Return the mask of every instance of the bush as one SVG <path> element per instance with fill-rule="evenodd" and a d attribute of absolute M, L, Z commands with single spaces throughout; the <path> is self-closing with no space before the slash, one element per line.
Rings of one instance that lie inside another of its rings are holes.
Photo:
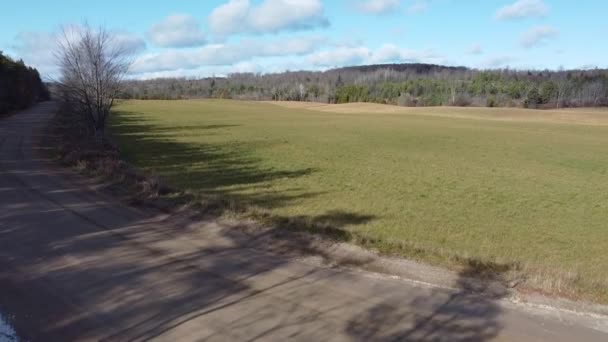
<path fill-rule="evenodd" d="M 336 92 L 336 99 L 337 103 L 363 102 L 367 102 L 369 94 L 368 88 L 364 86 L 348 85 L 338 88 Z"/>
<path fill-rule="evenodd" d="M 524 103 L 524 107 L 529 108 L 538 108 L 539 105 L 542 104 L 542 99 L 538 90 L 535 86 L 529 90 L 525 100 Z"/>
<path fill-rule="evenodd" d="M 401 93 L 397 100 L 397 104 L 400 106 L 414 107 L 417 105 L 417 101 L 415 97 L 408 93 Z"/>
<path fill-rule="evenodd" d="M 464 107 L 471 105 L 472 100 L 471 99 L 467 94 L 461 93 L 455 97 L 453 105 L 455 106 L 459 106 Z"/>
<path fill-rule="evenodd" d="M 443 105 L 442 97 L 440 95 L 436 94 L 430 94 L 422 96 L 418 102 L 418 104 L 420 104 L 423 106 L 439 106 Z"/>
<path fill-rule="evenodd" d="M 557 89 L 556 85 L 552 82 L 551 81 L 547 81 L 542 84 L 539 92 L 539 96 L 540 100 L 539 104 L 545 104 L 551 102 L 551 100 L 557 97 Z"/>
<path fill-rule="evenodd" d="M 486 106 L 489 107 L 495 107 L 497 106 L 497 102 L 494 96 L 489 96 L 486 101 Z"/>

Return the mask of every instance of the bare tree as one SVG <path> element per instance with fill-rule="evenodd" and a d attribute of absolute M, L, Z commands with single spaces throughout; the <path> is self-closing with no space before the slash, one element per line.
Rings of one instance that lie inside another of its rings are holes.
<path fill-rule="evenodd" d="M 564 73 L 559 73 L 556 82 L 556 108 L 560 109 L 560 105 L 565 101 L 568 96 L 570 92 L 572 87 L 572 83 Z"/>
<path fill-rule="evenodd" d="M 598 106 L 602 98 L 602 96 L 605 92 L 605 89 L 603 83 L 599 81 L 593 81 L 595 82 L 585 84 L 580 91 L 579 96 L 580 97 L 579 104 L 581 106 Z"/>
<path fill-rule="evenodd" d="M 131 64 L 132 51 L 118 41 L 115 36 L 103 28 L 93 29 L 87 25 L 76 28 L 64 28 L 58 44 L 58 48 L 56 52 L 61 74 L 59 81 L 64 99 L 85 115 L 90 122 L 96 140 L 102 142 L 105 136 L 105 127 L 106 121 L 125 76 Z"/>

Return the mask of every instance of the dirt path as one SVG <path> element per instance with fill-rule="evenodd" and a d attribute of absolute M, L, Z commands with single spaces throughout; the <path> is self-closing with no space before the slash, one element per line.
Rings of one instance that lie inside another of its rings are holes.
<path fill-rule="evenodd" d="M 534 310 L 497 298 L 493 299 L 469 294 L 464 291 L 424 286 L 363 272 L 354 272 L 319 267 L 260 251 L 255 241 L 244 241 L 236 231 L 216 222 L 178 223 L 157 214 L 138 211 L 82 185 L 83 180 L 67 171 L 56 168 L 35 151 L 41 129 L 52 115 L 53 104 L 45 103 L 0 122 L 0 308 L 22 339 L 36 341 L 100 340 L 114 341 L 133 340 L 204 341 L 305 340 L 388 340 L 481 341 L 490 340 L 607 341 L 605 320 L 550 310 Z"/>

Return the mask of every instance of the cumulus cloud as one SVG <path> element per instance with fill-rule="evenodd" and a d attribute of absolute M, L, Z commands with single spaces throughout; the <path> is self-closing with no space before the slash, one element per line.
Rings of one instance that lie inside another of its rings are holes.
<path fill-rule="evenodd" d="M 108 43 L 111 47 L 120 49 L 129 54 L 136 54 L 141 52 L 146 49 L 146 44 L 144 40 L 137 35 L 131 33 L 126 31 L 114 31 L 110 30 L 105 32 L 109 34 L 109 39 Z M 53 44 L 56 46 L 69 42 L 74 43 L 81 39 L 85 31 L 91 29 L 89 30 L 97 31 L 95 28 L 85 27 L 78 25 L 65 25 L 60 33 L 53 33 Z"/>
<path fill-rule="evenodd" d="M 431 61 L 441 57 L 430 49 L 419 51 L 418 50 L 406 49 L 401 48 L 393 44 L 386 44 L 374 51 L 373 51 L 368 62 L 373 63 L 403 62 L 408 62 Z"/>
<path fill-rule="evenodd" d="M 359 64 L 370 57 L 370 52 L 368 48 L 364 47 L 338 47 L 331 50 L 321 51 L 308 56 L 307 60 L 311 64 L 317 66 L 324 66 L 328 67 L 337 66 Z"/>
<path fill-rule="evenodd" d="M 510 5 L 505 6 L 499 9 L 496 13 L 496 18 L 500 20 L 508 20 L 525 18 L 530 17 L 541 17 L 547 14 L 548 10 L 547 6 L 543 0 L 518 0 Z"/>
<path fill-rule="evenodd" d="M 325 27 L 329 25 L 329 21 L 323 14 L 324 10 L 320 0 L 265 0 L 257 5 L 252 5 L 249 0 L 231 0 L 226 3 L 215 8 L 208 17 L 208 24 L 211 32 L 219 36 L 241 33 L 252 33 L 256 34 L 267 33 L 274 33 L 284 31 L 294 31 L 311 29 L 319 27 Z"/>
<path fill-rule="evenodd" d="M 172 49 L 143 55 L 136 59 L 132 68 L 132 73 L 145 73 L 166 71 L 195 69 L 205 65 L 231 65 L 248 61 L 257 57 L 289 56 L 293 55 L 300 56 L 309 54 L 325 43 L 325 38 L 316 36 L 285 39 L 276 41 L 269 41 L 246 39 L 229 44 L 213 44 L 191 49 Z"/>
<path fill-rule="evenodd" d="M 364 46 L 334 46 L 318 52 L 319 47 L 332 46 L 325 38 L 318 36 L 306 36 L 297 38 L 281 39 L 270 41 L 259 39 L 243 39 L 235 42 L 218 44 L 212 44 L 197 48 L 185 49 L 169 49 L 164 51 L 149 53 L 141 56 L 136 60 L 132 69 L 132 76 L 138 78 L 144 78 L 162 75 L 185 75 L 197 70 L 213 68 L 223 70 L 227 72 L 252 71 L 259 72 L 280 71 L 291 68 L 316 69 L 349 65 L 406 62 L 438 62 L 441 57 L 432 50 L 416 50 L 404 49 L 392 44 L 386 44 L 373 51 Z M 278 67 L 274 62 L 267 65 L 262 69 L 257 63 L 268 59 L 282 62 Z"/>
<path fill-rule="evenodd" d="M 12 48 L 26 63 L 30 64 L 39 65 L 54 64 L 53 51 L 55 51 L 57 47 L 57 38 L 55 34 L 47 32 L 20 32 L 15 36 Z"/>
<path fill-rule="evenodd" d="M 146 33 L 147 38 L 155 45 L 161 47 L 186 47 L 199 46 L 205 44 L 205 38 L 196 19 L 192 16 L 187 14 L 173 14 L 154 24 Z"/>
<path fill-rule="evenodd" d="M 122 31 L 117 32 L 113 33 L 116 44 L 122 48 L 132 53 L 138 53 L 144 51 L 146 48 L 146 44 L 144 40 L 138 36 L 131 33 L 126 32 Z"/>
<path fill-rule="evenodd" d="M 354 2 L 355 8 L 361 12 L 374 15 L 381 15 L 388 14 L 395 11 L 399 9 L 401 5 L 399 0 L 359 0 Z"/>
<path fill-rule="evenodd" d="M 546 25 L 544 26 L 536 26 L 532 28 L 523 34 L 520 41 L 521 45 L 526 48 L 531 48 L 543 43 L 559 35 L 559 31 L 551 26 Z"/>
<path fill-rule="evenodd" d="M 247 23 L 251 5 L 249 0 L 231 0 L 227 3 L 219 6 L 212 10 L 208 17 L 208 25 L 212 33 L 220 35 L 225 35 L 242 31 L 248 30 Z"/>
<path fill-rule="evenodd" d="M 143 79 L 166 78 L 180 77 L 196 79 L 198 78 L 216 76 L 221 77 L 236 73 L 257 73 L 263 71 L 261 66 L 252 62 L 241 62 L 231 65 L 206 65 L 195 68 L 145 72 L 136 74 L 132 74 L 128 77 L 131 79 Z M 286 69 L 280 69 L 280 71 L 284 71 Z"/>
<path fill-rule="evenodd" d="M 442 57 L 430 49 L 420 51 L 402 48 L 393 44 L 385 44 L 375 50 L 371 50 L 366 47 L 339 47 L 329 50 L 322 51 L 311 54 L 307 59 L 309 63 L 315 66 L 329 67 L 349 65 L 362 64 L 401 63 L 399 62 L 435 62 Z"/>
<path fill-rule="evenodd" d="M 25 63 L 38 69 L 43 77 L 47 77 L 54 78 L 58 76 L 58 69 L 55 54 L 59 46 L 59 42 L 65 40 L 73 41 L 79 38 L 82 31 L 82 27 L 77 25 L 68 25 L 63 27 L 63 33 L 38 31 L 24 31 L 17 34 L 14 38 L 14 42 L 10 47 L 12 57 L 23 59 Z M 133 54 L 141 52 L 146 49 L 146 45 L 143 39 L 131 33 L 124 31 L 109 31 L 113 38 L 112 44 L 121 48 Z"/>
<path fill-rule="evenodd" d="M 12 57 L 19 59 L 23 59 L 26 64 L 35 67 L 41 74 L 45 78 L 49 77 L 53 78 L 57 76 L 58 70 L 55 61 L 54 52 L 57 47 L 57 38 L 55 34 L 47 32 L 38 32 L 29 31 L 18 33 L 14 38 L 14 42 L 10 47 Z"/>

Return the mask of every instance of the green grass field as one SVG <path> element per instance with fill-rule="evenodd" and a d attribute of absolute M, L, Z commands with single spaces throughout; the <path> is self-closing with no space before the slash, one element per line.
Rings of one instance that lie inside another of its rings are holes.
<path fill-rule="evenodd" d="M 528 284 L 544 290 L 608 303 L 608 111 L 581 112 L 581 124 L 576 124 L 576 112 L 546 112 L 514 110 L 427 108 L 402 111 L 364 105 L 326 106 L 280 106 L 268 103 L 213 100 L 193 101 L 130 101 L 119 104 L 111 120 L 110 129 L 125 158 L 143 169 L 152 170 L 172 186 L 232 200 L 255 211 L 263 210 L 275 217 L 290 218 L 331 225 L 352 235 L 357 242 L 389 254 L 401 255 L 452 267 L 470 259 L 506 265 L 529 276 Z"/>

